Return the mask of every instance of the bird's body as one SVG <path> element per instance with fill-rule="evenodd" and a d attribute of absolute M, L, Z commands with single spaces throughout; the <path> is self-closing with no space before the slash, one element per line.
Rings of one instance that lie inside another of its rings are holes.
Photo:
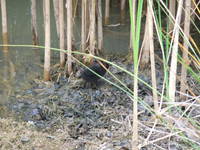
<path fill-rule="evenodd" d="M 103 62 L 94 61 L 92 65 L 88 67 L 90 68 L 90 69 L 86 68 L 87 69 L 84 69 L 81 73 L 81 78 L 84 79 L 86 83 L 94 84 L 97 85 L 97 83 L 100 78 L 98 75 L 103 76 L 104 76 L 107 70 L 105 70 L 109 68 L 109 65 L 107 63 Z M 95 72 L 95 73 L 91 72 L 93 71 Z M 99 75 L 94 74 L 97 73 Z M 89 70 L 92 69 L 90 70 L 93 70 L 91 71 Z"/>

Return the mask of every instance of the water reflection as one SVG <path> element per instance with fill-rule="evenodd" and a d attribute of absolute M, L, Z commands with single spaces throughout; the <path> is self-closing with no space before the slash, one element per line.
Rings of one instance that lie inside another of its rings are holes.
<path fill-rule="evenodd" d="M 40 58 L 37 53 L 36 50 L 30 50 L 26 49 L 27 54 L 22 52 L 25 50 L 24 48 L 16 50 L 16 48 L 12 48 L 7 51 L 8 52 L 2 51 L 0 51 L 0 67 L 1 65 L 0 73 L 0 101 L 1 103 L 5 103 L 11 95 L 13 95 L 20 89 L 24 89 L 29 86 L 30 86 L 29 81 L 30 81 L 37 77 L 42 73 L 42 68 L 37 64 L 41 64 Z M 17 55 L 13 55 L 13 53 L 15 54 Z"/>

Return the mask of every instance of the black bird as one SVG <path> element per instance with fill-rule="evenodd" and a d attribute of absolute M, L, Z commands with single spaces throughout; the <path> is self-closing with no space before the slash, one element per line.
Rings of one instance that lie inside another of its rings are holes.
<path fill-rule="evenodd" d="M 101 78 L 92 72 L 93 70 L 96 73 L 101 76 L 104 76 L 107 71 L 108 67 L 109 69 L 109 64 L 104 62 L 96 61 L 94 61 L 91 66 L 88 67 L 92 70 L 91 72 L 88 68 L 87 68 L 82 71 L 81 74 L 81 78 L 85 80 L 85 85 L 88 84 L 92 85 L 91 86 L 95 85 L 96 88 L 98 81 Z"/>

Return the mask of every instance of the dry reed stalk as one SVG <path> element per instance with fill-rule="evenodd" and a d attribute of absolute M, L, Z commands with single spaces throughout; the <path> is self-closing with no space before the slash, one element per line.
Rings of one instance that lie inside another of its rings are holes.
<path fill-rule="evenodd" d="M 126 9 L 125 11 L 126 5 L 126 0 L 121 0 L 120 11 L 120 20 L 121 24 L 125 24 L 125 19 Z"/>
<path fill-rule="evenodd" d="M 87 0 L 82 0 L 82 5 L 81 10 L 82 8 L 82 12 L 81 16 L 82 14 L 81 21 L 81 51 L 84 52 L 86 48 L 86 16 L 87 12 L 86 14 L 87 9 L 86 11 L 87 6 L 86 8 L 87 4 Z"/>
<path fill-rule="evenodd" d="M 152 10 L 153 3 L 150 1 L 148 1 L 148 5 L 147 7 L 149 15 L 150 16 L 146 19 L 148 19 L 148 23 L 149 39 L 150 52 L 151 68 L 151 73 L 152 85 L 153 89 L 152 92 L 153 94 L 154 108 L 157 115 L 159 111 L 158 102 L 157 89 L 156 74 L 155 63 L 154 50 L 153 33 L 153 8 Z"/>
<path fill-rule="evenodd" d="M 149 67 L 150 55 L 150 48 L 149 37 L 149 33 L 148 29 L 149 30 L 148 28 L 149 24 L 148 26 L 149 22 L 148 24 L 149 19 L 148 19 L 150 16 L 150 12 L 146 11 L 146 17 L 147 15 L 146 19 L 145 28 L 144 36 L 142 44 L 142 47 L 140 53 L 141 53 L 140 66 L 141 69 L 145 69 L 148 65 Z"/>
<path fill-rule="evenodd" d="M 188 53 L 188 46 L 187 42 L 190 36 L 190 16 L 191 12 L 190 14 L 191 6 L 191 0 L 186 0 L 185 3 L 185 15 L 184 26 L 184 30 L 185 36 L 186 36 L 184 40 L 184 44 L 185 50 L 184 50 L 182 55 L 184 63 L 185 61 L 187 66 L 189 62 Z M 184 64 L 183 65 L 182 63 L 181 73 L 181 77 L 180 92 L 182 93 L 186 93 L 187 87 L 187 69 Z M 180 95 L 181 100 L 182 99 L 186 99 L 187 98 L 183 95 Z"/>
<path fill-rule="evenodd" d="M 1 0 L 1 8 L 2 22 L 2 36 L 3 44 L 6 45 L 8 44 L 8 32 L 7 23 L 7 19 L 6 4 L 6 0 Z M 3 50 L 5 54 L 8 50 L 8 47 L 6 46 L 4 46 Z"/>
<path fill-rule="evenodd" d="M 178 48 L 179 40 L 179 34 L 180 28 L 179 30 L 180 24 L 182 11 L 183 5 L 183 0 L 180 0 L 178 6 L 177 14 L 174 27 L 173 32 L 174 38 L 172 50 L 171 61 L 170 69 L 169 82 L 169 99 L 174 102 L 175 100 L 176 84 L 177 65 Z"/>
<path fill-rule="evenodd" d="M 56 25 L 57 36 L 59 37 L 60 32 L 59 27 L 60 27 L 59 22 L 59 14 L 60 16 L 59 11 L 59 0 L 53 0 L 54 13 Z"/>
<path fill-rule="evenodd" d="M 59 36 L 60 44 L 60 49 L 64 50 L 62 49 L 66 48 L 64 47 L 65 45 L 64 30 L 64 9 L 63 4 L 64 6 L 63 0 L 59 0 L 59 31 L 60 35 L 59 33 L 60 37 Z M 64 67 L 65 63 L 65 54 L 64 52 L 60 52 L 60 66 L 63 67 Z"/>
<path fill-rule="evenodd" d="M 90 17 L 90 35 L 89 33 L 90 37 L 90 46 L 89 44 L 90 49 L 90 53 L 94 55 L 95 55 L 95 51 L 96 39 L 96 12 L 95 14 L 96 10 L 96 0 L 92 0 L 94 1 L 90 1 L 91 10 Z"/>
<path fill-rule="evenodd" d="M 110 0 L 106 0 L 105 5 L 105 25 L 108 25 L 109 24 L 110 12 Z"/>
<path fill-rule="evenodd" d="M 68 53 L 67 62 L 68 73 L 69 75 L 71 74 L 73 70 L 72 69 L 72 55 L 71 57 L 72 53 L 72 43 L 73 27 L 72 12 L 72 0 L 68 0 L 67 2 L 66 0 L 67 15 L 67 52 L 68 50 L 67 55 Z"/>
<path fill-rule="evenodd" d="M 98 7 L 97 5 L 98 11 L 97 9 L 98 14 L 97 12 L 98 17 L 97 21 L 98 25 L 98 50 L 100 50 L 101 51 L 103 47 L 103 30 L 102 15 L 102 0 L 98 0 Z"/>
<path fill-rule="evenodd" d="M 176 1 L 174 0 L 170 0 L 169 3 L 169 10 L 174 18 L 175 18 L 175 17 L 176 13 L 175 15 L 176 11 L 175 13 L 176 9 Z M 174 26 L 173 22 L 169 20 L 169 28 L 170 32 L 173 30 Z M 174 20 L 173 18 L 172 20 Z"/>
<path fill-rule="evenodd" d="M 50 0 L 44 0 L 44 17 L 45 21 L 44 19 L 45 29 L 45 49 L 44 64 L 44 79 L 45 81 L 49 81 L 50 79 L 50 60 L 51 56 L 50 45 L 51 38 L 50 35 L 51 37 L 50 30 Z"/>
<path fill-rule="evenodd" d="M 39 43 L 38 37 L 37 26 L 37 17 L 36 4 L 36 0 L 31 0 L 31 21 L 32 35 L 32 40 L 34 45 L 38 45 Z"/>

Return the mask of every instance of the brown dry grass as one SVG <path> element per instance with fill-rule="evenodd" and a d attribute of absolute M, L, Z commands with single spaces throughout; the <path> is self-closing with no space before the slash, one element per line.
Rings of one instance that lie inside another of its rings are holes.
<path fill-rule="evenodd" d="M 58 149 L 64 145 L 64 141 L 62 140 L 65 134 L 61 133 L 58 131 L 52 134 L 37 131 L 35 127 L 29 123 L 23 122 L 17 122 L 11 119 L 0 119 L 0 149 L 3 150 L 7 150 L 16 149 L 14 150 L 20 149 L 24 150 L 33 149 L 41 150 L 45 149 L 52 150 Z M 24 139 L 25 141 L 22 140 Z"/>

